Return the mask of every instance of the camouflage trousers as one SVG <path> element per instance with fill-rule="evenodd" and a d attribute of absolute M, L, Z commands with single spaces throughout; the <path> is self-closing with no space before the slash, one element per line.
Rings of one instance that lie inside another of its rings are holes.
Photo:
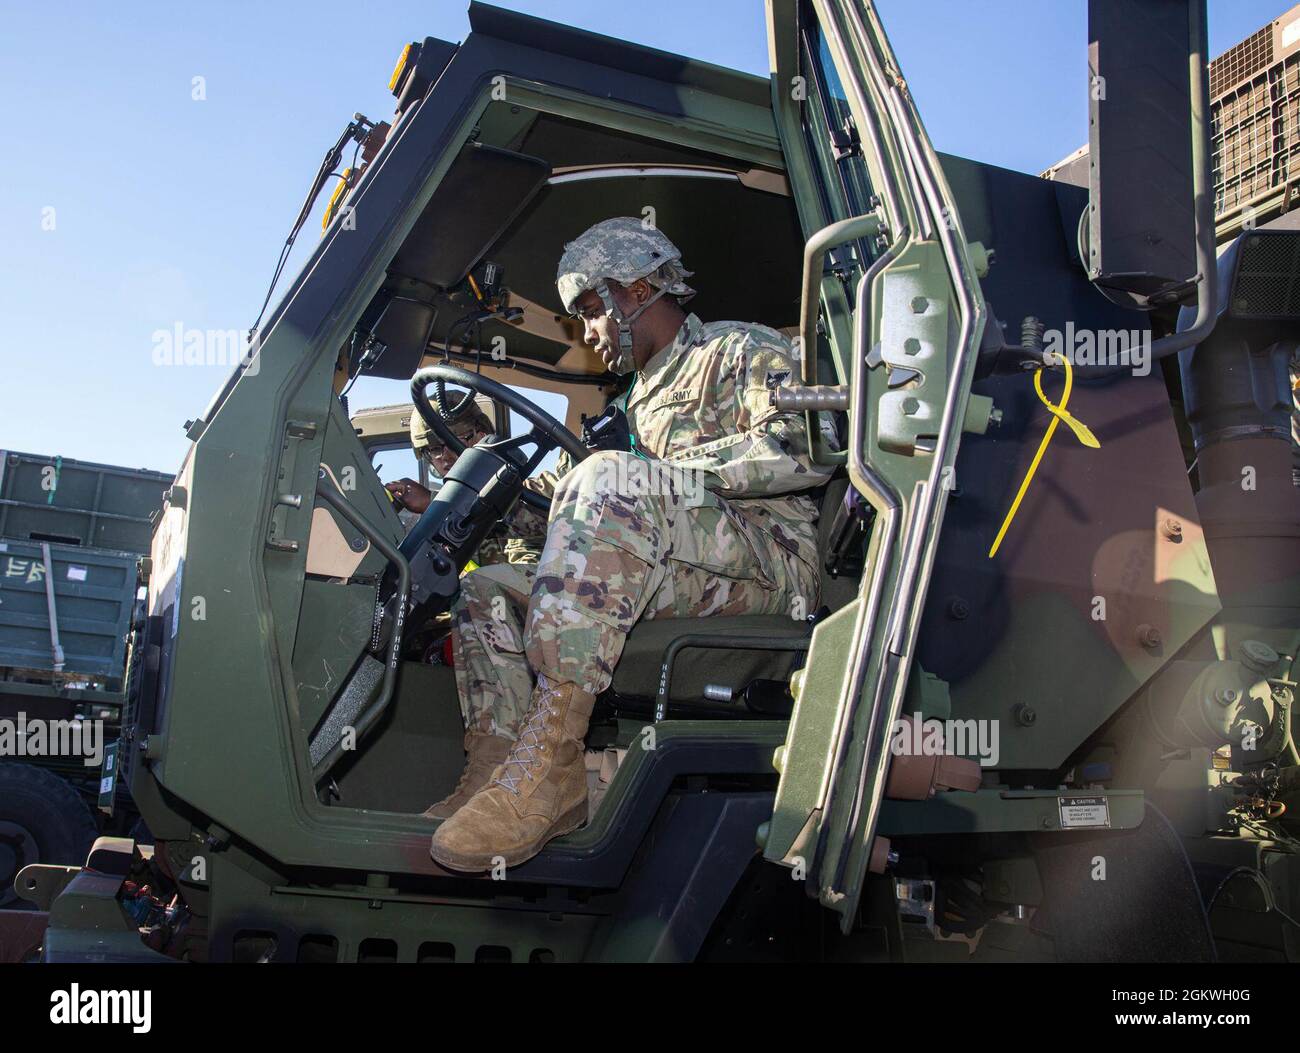
<path fill-rule="evenodd" d="M 547 537 L 538 565 L 485 566 L 465 576 L 452 610 L 453 651 L 459 698 L 468 729 L 515 738 L 526 713 L 537 672 L 597 695 L 609 685 L 629 631 L 641 618 L 787 613 L 800 618 L 817 608 L 819 584 L 815 570 L 763 532 L 750 527 L 726 500 L 699 486 L 687 493 L 677 484 L 644 487 L 624 485 L 634 456 L 608 450 L 592 455 L 561 479 L 554 494 Z"/>

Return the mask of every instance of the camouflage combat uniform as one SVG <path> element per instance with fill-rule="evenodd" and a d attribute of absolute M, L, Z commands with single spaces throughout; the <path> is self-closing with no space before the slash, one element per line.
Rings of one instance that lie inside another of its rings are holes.
<path fill-rule="evenodd" d="M 537 564 L 546 536 L 547 523 L 545 514 L 521 503 L 509 516 L 496 526 L 480 544 L 474 555 L 474 562 L 481 568 L 491 565 L 510 564 Z"/>
<path fill-rule="evenodd" d="M 496 525 L 475 551 L 474 561 L 480 568 L 491 565 L 512 564 L 537 565 L 546 539 L 548 524 L 547 514 L 520 501 L 511 512 Z M 534 492 L 548 498 L 552 497 L 559 475 L 568 471 L 570 462 L 566 454 L 561 453 L 557 472 L 544 472 L 525 481 L 525 486 Z"/>
<path fill-rule="evenodd" d="M 802 619 L 818 605 L 815 504 L 804 492 L 823 483 L 828 475 L 810 463 L 803 416 L 777 412 L 770 404 L 771 391 L 797 375 L 789 342 L 774 329 L 736 322 L 705 323 L 689 314 L 673 342 L 648 362 L 622 400 L 634 439 L 634 452 L 597 451 L 556 484 L 546 541 L 538 564 L 486 566 L 465 577 L 453 610 L 453 642 L 458 690 L 469 730 L 515 738 L 527 708 L 537 672 L 596 695 L 608 686 L 629 631 L 640 618 L 779 613 Z"/>
<path fill-rule="evenodd" d="M 503 531 L 495 528 L 480 544 L 473 557 L 474 563 L 481 567 L 508 562 L 506 548 L 510 540 L 509 536 Z"/>

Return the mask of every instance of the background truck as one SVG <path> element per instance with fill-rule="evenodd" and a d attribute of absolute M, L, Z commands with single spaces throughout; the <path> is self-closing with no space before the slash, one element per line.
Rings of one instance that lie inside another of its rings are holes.
<path fill-rule="evenodd" d="M 98 833 L 132 832 L 137 816 L 126 789 L 104 768 L 119 735 L 126 672 L 127 638 L 137 598 L 137 562 L 149 550 L 151 519 L 172 480 L 167 474 L 0 449 L 0 718 L 8 732 L 0 745 L 0 909 L 22 906 L 12 888 L 19 869 L 33 862 L 64 864 L 82 861 Z M 77 726 L 98 722 L 96 735 L 83 735 Z M 98 744 L 99 758 L 80 754 Z"/>

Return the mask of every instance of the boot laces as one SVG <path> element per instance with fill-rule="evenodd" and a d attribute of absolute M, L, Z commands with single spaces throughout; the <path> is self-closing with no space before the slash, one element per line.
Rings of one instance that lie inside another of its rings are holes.
<path fill-rule="evenodd" d="M 556 713 L 551 703 L 557 693 L 547 685 L 539 693 L 539 697 L 520 732 L 516 741 L 502 767 L 501 777 L 494 780 L 494 784 L 501 786 L 514 795 L 518 797 L 520 780 L 524 778 L 531 782 L 534 778 L 532 768 L 541 761 L 538 754 L 546 752 L 543 737 L 546 730 L 546 719 Z"/>

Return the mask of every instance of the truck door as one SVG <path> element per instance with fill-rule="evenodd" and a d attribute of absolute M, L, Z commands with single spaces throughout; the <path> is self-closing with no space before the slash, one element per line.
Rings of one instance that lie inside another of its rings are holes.
<path fill-rule="evenodd" d="M 985 263 L 983 248 L 967 244 L 953 199 L 873 6 L 868 0 L 767 0 L 774 112 L 806 237 L 802 335 L 804 384 L 833 385 L 826 393 L 848 412 L 846 465 L 851 484 L 873 508 L 865 570 L 856 601 L 817 628 L 804 674 L 795 686 L 796 703 L 786 743 L 775 759 L 781 777 L 764 850 L 767 859 L 792 867 L 824 905 L 840 913 L 845 932 L 852 926 L 867 871 L 885 867 L 889 848 L 874 835 L 889 762 L 889 739 L 907 684 L 916 633 L 954 469 L 985 312 L 977 278 Z"/>

